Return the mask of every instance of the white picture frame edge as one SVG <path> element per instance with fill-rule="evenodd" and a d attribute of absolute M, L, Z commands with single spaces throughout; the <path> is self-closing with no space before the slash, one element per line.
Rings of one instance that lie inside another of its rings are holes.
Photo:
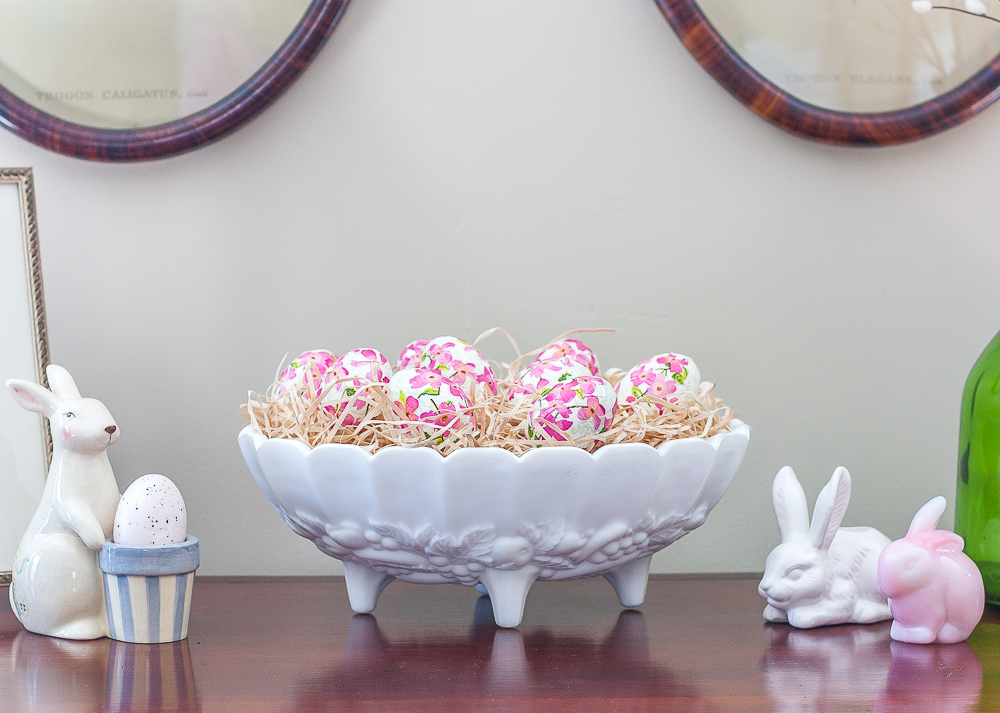
<path fill-rule="evenodd" d="M 37 382 L 47 387 L 45 368 L 49 362 L 49 349 L 39 246 L 33 175 L 32 168 L 0 168 L 0 184 L 15 184 L 18 189 L 25 260 L 29 290 L 28 300 L 31 324 L 33 328 L 35 374 Z M 51 460 L 52 448 L 51 434 L 43 417 L 38 417 L 43 420 L 42 431 L 44 435 L 45 465 L 47 470 Z M 11 571 L 0 571 L 0 586 L 10 584 Z"/>

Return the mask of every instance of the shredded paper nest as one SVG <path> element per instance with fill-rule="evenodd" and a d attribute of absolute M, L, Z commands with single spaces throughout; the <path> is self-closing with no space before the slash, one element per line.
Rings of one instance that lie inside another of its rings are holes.
<path fill-rule="evenodd" d="M 474 412 L 476 424 L 457 429 L 451 424 L 440 426 L 408 420 L 389 395 L 386 384 L 370 384 L 351 398 L 363 398 L 367 404 L 366 414 L 358 424 L 345 425 L 346 412 L 332 417 L 323 407 L 324 392 L 312 397 L 294 390 L 277 394 L 277 380 L 263 395 L 252 392 L 240 409 L 253 426 L 267 437 L 299 440 L 312 447 L 328 443 L 354 444 L 372 452 L 385 446 L 432 447 L 446 455 L 460 448 L 477 447 L 500 447 L 519 455 L 541 446 L 571 446 L 593 451 L 612 443 L 645 443 L 655 447 L 668 440 L 691 437 L 707 438 L 728 430 L 728 424 L 736 415 L 714 393 L 714 383 L 702 381 L 698 395 L 680 394 L 676 404 L 648 396 L 629 406 L 619 406 L 610 429 L 583 443 L 566 434 L 562 442 L 543 433 L 544 441 L 530 438 L 527 431 L 527 416 L 536 406 L 530 398 L 517 403 L 508 400 L 506 393 L 521 365 L 548 346 L 574 333 L 599 330 L 578 330 L 561 336 L 537 350 L 521 355 L 509 364 L 496 364 L 495 373 L 507 375 L 498 381 L 500 392 L 474 401 L 470 410 Z M 620 369 L 609 369 L 603 376 L 614 385 L 626 374 Z M 662 414 L 651 408 L 642 409 L 642 405 L 662 405 Z M 498 330 L 490 330 L 478 338 L 476 343 Z M 446 439 L 441 437 L 446 431 L 451 431 Z M 516 342 L 510 341 L 518 353 Z"/>

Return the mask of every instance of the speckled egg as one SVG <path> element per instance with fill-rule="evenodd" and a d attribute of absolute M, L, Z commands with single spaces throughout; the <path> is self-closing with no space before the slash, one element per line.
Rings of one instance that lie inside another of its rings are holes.
<path fill-rule="evenodd" d="M 606 431 L 611 426 L 617 407 L 615 389 L 601 377 L 587 376 L 573 379 L 556 385 L 539 398 L 537 408 L 528 414 L 528 436 L 535 439 L 544 440 L 543 432 L 558 442 L 567 440 L 556 428 L 568 434 L 582 445 L 589 446 L 595 436 Z"/>
<path fill-rule="evenodd" d="M 422 358 L 425 352 L 425 348 L 430 340 L 418 340 L 407 345 L 400 354 L 397 362 L 396 369 L 400 370 L 413 367 L 419 367 Z"/>
<path fill-rule="evenodd" d="M 409 420 L 447 428 L 443 431 L 428 428 L 422 431 L 425 438 L 435 438 L 435 443 L 440 444 L 448 440 L 453 431 L 470 424 L 476 427 L 476 416 L 470 409 L 472 404 L 466 392 L 458 385 L 435 370 L 418 368 L 397 371 L 390 381 L 388 387 L 391 398 Z"/>
<path fill-rule="evenodd" d="M 461 387 L 470 398 L 480 399 L 487 395 L 499 393 L 493 370 L 483 355 L 474 347 L 455 337 L 439 337 L 428 341 L 421 362 L 421 367 L 434 370 Z"/>
<path fill-rule="evenodd" d="M 541 361 L 536 361 L 520 372 L 515 379 L 507 394 L 509 400 L 519 402 L 526 397 L 536 397 L 543 394 L 558 383 L 566 382 L 578 377 L 591 376 L 589 368 L 581 363 L 563 358 Z"/>
<path fill-rule="evenodd" d="M 113 538 L 115 544 L 133 546 L 147 546 L 173 544 L 183 542 L 186 536 L 187 516 L 184 501 L 179 490 L 169 478 L 159 474 L 147 474 L 134 481 L 121 496 L 115 516 Z"/>
<path fill-rule="evenodd" d="M 374 383 L 389 383 L 392 371 L 386 358 L 379 351 L 365 348 L 352 350 L 344 354 L 336 360 L 326 375 L 326 380 L 329 386 L 323 399 L 324 408 L 331 416 L 338 417 L 342 412 L 347 411 L 342 424 L 349 426 L 357 424 L 364 417 L 369 405 L 364 399 L 356 398 L 365 387 Z"/>
<path fill-rule="evenodd" d="M 648 413 L 663 413 L 664 405 L 651 401 L 647 396 L 677 404 L 682 393 L 697 394 L 701 383 L 700 371 L 692 359 L 682 354 L 666 353 L 646 359 L 628 371 L 617 385 L 617 400 L 619 405 L 623 407 L 634 405 Z"/>
<path fill-rule="evenodd" d="M 591 375 L 600 375 L 600 369 L 596 355 L 585 343 L 575 339 L 565 339 L 549 346 L 539 354 L 536 360 L 541 361 L 559 358 L 563 358 L 580 363 L 587 367 Z"/>
<path fill-rule="evenodd" d="M 281 394 L 287 391 L 298 390 L 302 391 L 307 398 L 313 398 L 321 392 L 326 382 L 325 377 L 337 358 L 332 352 L 325 350 L 312 350 L 304 352 L 294 359 L 279 375 L 276 394 Z"/>

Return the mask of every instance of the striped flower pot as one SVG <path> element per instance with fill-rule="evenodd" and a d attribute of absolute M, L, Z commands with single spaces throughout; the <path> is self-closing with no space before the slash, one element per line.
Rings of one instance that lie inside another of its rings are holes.
<path fill-rule="evenodd" d="M 110 637 L 117 640 L 138 643 L 158 643 L 178 641 L 187 637 L 195 569 L 199 566 L 199 544 L 197 538 L 188 535 L 183 543 L 141 547 L 119 545 L 108 541 L 100 553 L 100 566 L 102 570 Z"/>

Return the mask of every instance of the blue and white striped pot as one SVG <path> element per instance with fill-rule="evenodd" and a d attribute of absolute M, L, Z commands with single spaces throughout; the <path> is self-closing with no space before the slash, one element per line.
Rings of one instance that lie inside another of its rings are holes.
<path fill-rule="evenodd" d="M 102 572 L 110 637 L 117 640 L 136 643 L 158 643 L 178 641 L 187 637 L 195 571 L 200 564 L 198 539 L 188 535 L 183 543 L 154 546 L 126 546 L 107 541 L 98 558 Z"/>

